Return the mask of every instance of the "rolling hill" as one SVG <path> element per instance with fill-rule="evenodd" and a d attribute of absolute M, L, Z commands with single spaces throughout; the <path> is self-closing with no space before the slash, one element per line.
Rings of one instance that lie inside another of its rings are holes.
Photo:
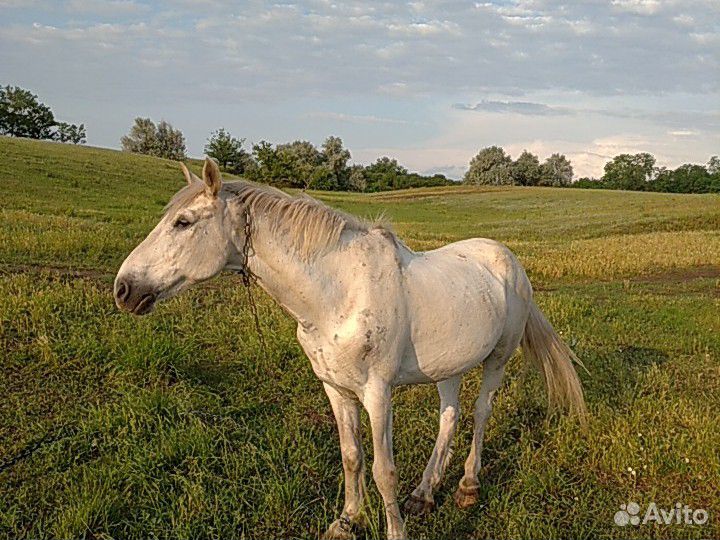
<path fill-rule="evenodd" d="M 342 470 L 333 417 L 321 387 L 295 341 L 293 321 L 256 289 L 267 351 L 261 347 L 243 289 L 235 276 L 225 275 L 160 307 L 151 317 L 137 319 L 117 312 L 112 299 L 112 279 L 121 261 L 156 223 L 167 200 L 184 182 L 176 162 L 108 150 L 0 137 L 0 427 L 0 537 L 48 537 L 315 538 L 332 521 L 342 505 Z M 500 239 L 516 252 L 534 284 L 539 305 L 590 370 L 581 374 L 592 418 L 586 433 L 564 418 L 546 418 L 540 378 L 514 357 L 489 426 L 481 476 L 484 502 L 464 512 L 451 501 L 470 442 L 472 405 L 482 372 L 466 377 L 455 454 L 432 515 L 408 518 L 408 532 L 414 538 L 577 537 L 620 538 L 664 537 L 701 538 L 720 536 L 720 457 L 717 451 L 720 414 L 720 196 L 538 188 L 453 186 L 373 194 L 311 193 L 330 205 L 363 216 L 384 215 L 409 246 L 420 251 L 474 235 Z M 437 397 L 433 387 L 399 388 L 395 395 L 395 444 L 402 494 L 408 495 L 420 478 L 437 430 Z M 629 501 L 669 508 L 679 502 L 710 511 L 706 525 L 649 525 L 621 528 L 613 523 L 614 512 Z M 368 539 L 383 531 L 379 497 L 371 486 Z"/>

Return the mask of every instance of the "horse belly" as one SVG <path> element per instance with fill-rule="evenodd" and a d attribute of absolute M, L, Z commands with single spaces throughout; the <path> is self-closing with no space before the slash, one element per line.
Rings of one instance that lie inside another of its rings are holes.
<path fill-rule="evenodd" d="M 447 260 L 428 260 L 426 264 L 410 270 L 408 282 L 408 314 L 411 326 L 410 331 L 411 343 L 403 359 L 396 384 L 440 381 L 469 370 L 476 366 L 492 352 L 501 336 L 506 322 L 506 304 L 504 283 L 483 266 L 470 258 L 454 257 Z"/>

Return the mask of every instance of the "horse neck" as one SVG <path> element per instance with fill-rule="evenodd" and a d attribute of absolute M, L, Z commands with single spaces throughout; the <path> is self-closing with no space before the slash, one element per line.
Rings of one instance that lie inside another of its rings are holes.
<path fill-rule="evenodd" d="M 257 279 L 258 284 L 301 324 L 305 326 L 313 326 L 320 321 L 329 306 L 336 305 L 337 299 L 342 293 L 334 277 L 337 273 L 337 259 L 331 255 L 305 259 L 299 256 L 296 249 L 282 233 L 272 229 L 264 216 L 251 214 L 250 219 L 252 224 L 251 241 L 251 250 L 247 265 L 250 271 Z"/>

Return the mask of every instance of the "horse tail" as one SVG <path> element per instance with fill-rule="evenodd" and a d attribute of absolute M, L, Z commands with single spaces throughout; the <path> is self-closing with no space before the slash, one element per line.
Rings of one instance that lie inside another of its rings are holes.
<path fill-rule="evenodd" d="M 551 409 L 559 407 L 567 410 L 580 419 L 581 423 L 585 422 L 587 412 L 584 400 L 582 385 L 573 365 L 573 361 L 584 368 L 582 363 L 560 337 L 533 301 L 521 342 L 524 354 L 542 373 L 546 384 L 549 404 Z"/>

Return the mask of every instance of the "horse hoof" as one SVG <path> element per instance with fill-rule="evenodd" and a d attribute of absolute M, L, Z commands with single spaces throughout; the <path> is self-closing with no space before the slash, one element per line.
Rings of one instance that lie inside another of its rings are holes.
<path fill-rule="evenodd" d="M 352 530 L 352 526 L 349 521 L 349 520 L 341 518 L 333 522 L 322 536 L 321 540 L 355 540 L 355 535 Z"/>
<path fill-rule="evenodd" d="M 479 488 L 469 488 L 459 487 L 456 491 L 453 498 L 456 504 L 460 509 L 464 509 L 468 508 L 478 502 L 479 498 Z"/>
<path fill-rule="evenodd" d="M 413 514 L 415 515 L 431 513 L 435 509 L 435 505 L 434 501 L 421 498 L 414 495 L 411 495 L 406 501 L 404 505 L 404 509 L 407 514 Z"/>

